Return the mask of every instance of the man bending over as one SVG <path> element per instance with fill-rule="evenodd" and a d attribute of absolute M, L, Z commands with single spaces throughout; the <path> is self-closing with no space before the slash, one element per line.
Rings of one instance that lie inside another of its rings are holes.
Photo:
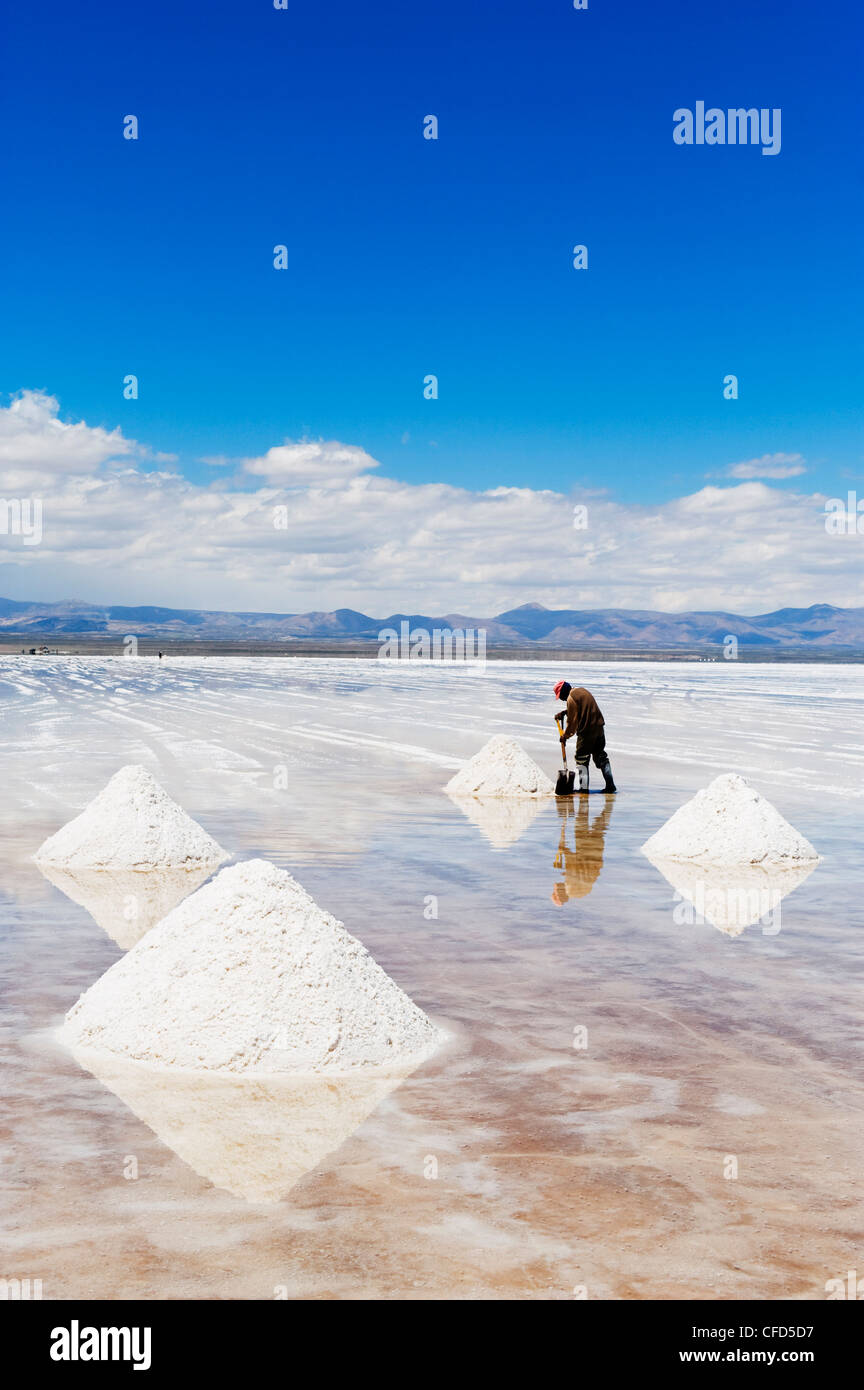
<path fill-rule="evenodd" d="M 566 711 L 556 714 L 562 745 L 575 734 L 576 744 L 575 762 L 578 775 L 578 792 L 587 792 L 589 781 L 589 762 L 592 757 L 597 767 L 603 774 L 606 792 L 613 793 L 617 790 L 613 779 L 611 766 L 605 746 L 605 720 L 593 696 L 584 686 L 575 688 L 562 679 L 554 687 L 556 697 L 566 703 Z"/>

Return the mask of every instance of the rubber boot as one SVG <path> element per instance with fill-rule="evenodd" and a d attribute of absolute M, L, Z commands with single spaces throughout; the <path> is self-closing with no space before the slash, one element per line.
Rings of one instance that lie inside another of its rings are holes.
<path fill-rule="evenodd" d="M 577 777 L 577 784 L 575 790 L 579 793 L 587 793 L 589 788 L 589 769 L 587 764 L 577 763 L 576 767 Z"/>
<path fill-rule="evenodd" d="M 605 782 L 605 791 L 608 793 L 615 793 L 617 790 L 612 773 L 611 764 L 608 760 L 601 769 Z"/>

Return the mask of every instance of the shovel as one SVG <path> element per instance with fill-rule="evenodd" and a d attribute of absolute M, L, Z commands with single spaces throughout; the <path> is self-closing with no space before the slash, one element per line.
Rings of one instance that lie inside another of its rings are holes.
<path fill-rule="evenodd" d="M 567 762 L 566 744 L 561 742 L 562 759 L 564 764 L 563 769 L 559 771 L 556 783 L 555 792 L 556 796 L 569 796 L 574 794 L 575 786 L 575 770 L 569 770 Z M 563 722 L 564 715 L 556 715 L 559 731 L 559 740 L 563 727 Z"/>

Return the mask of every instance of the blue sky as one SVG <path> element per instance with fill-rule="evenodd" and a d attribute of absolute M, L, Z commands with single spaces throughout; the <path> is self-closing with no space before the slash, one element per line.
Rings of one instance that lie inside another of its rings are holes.
<path fill-rule="evenodd" d="M 838 495 L 861 478 L 861 164 L 857 142 L 861 20 L 849 4 L 737 0 L 711 7 L 685 2 L 498 3 L 356 4 L 290 0 L 287 12 L 256 3 L 48 4 L 7 14 L 0 102 L 5 158 L 3 404 L 24 389 L 59 401 L 59 419 L 117 431 L 144 446 L 135 467 L 158 470 L 160 450 L 189 485 L 254 491 L 263 472 L 203 460 L 258 458 L 286 440 L 335 440 L 369 454 L 386 480 L 469 489 L 552 489 L 571 498 L 603 493 L 621 507 L 667 507 L 707 486 L 737 487 L 730 466 L 776 454 L 797 460 L 770 492 Z M 782 148 L 679 146 L 672 141 L 673 111 L 696 104 L 782 109 Z M 73 582 L 41 549 L 9 568 L 3 589 L 55 597 Z M 558 597 L 552 579 L 535 568 L 476 580 L 487 603 Z M 715 590 L 657 583 L 656 603 L 741 599 L 718 553 Z M 376 601 L 354 572 L 321 576 L 323 602 Z M 294 607 L 316 592 L 314 568 L 264 592 L 260 601 Z M 177 598 L 225 605 L 255 595 L 238 585 L 189 584 Z M 133 582 L 118 551 L 116 582 L 130 601 L 154 601 L 154 575 Z M 850 586 L 803 583 L 800 599 L 850 601 Z M 764 493 L 737 489 L 736 517 L 767 505 Z M 467 606 L 477 565 L 454 554 Z M 57 540 L 71 565 L 85 552 L 72 528 Z M 77 596 L 104 597 L 96 571 L 74 585 Z M 608 598 L 600 563 L 582 601 Z M 141 123 L 137 142 L 122 139 L 122 118 L 132 112 Z M 572 269 L 574 244 L 589 246 L 589 270 Z M 423 140 L 423 116 L 439 117 L 439 140 Z M 288 270 L 273 270 L 273 247 L 288 245 Z M 423 400 L 426 374 L 438 375 L 439 400 Z M 723 400 L 726 374 L 738 375 L 739 400 Z M 122 399 L 126 374 L 139 377 L 139 399 Z M 402 571 L 393 571 L 378 597 L 396 596 Z M 339 548 L 331 535 L 316 553 Z"/>
<path fill-rule="evenodd" d="M 855 143 L 857 89 L 839 79 L 850 54 L 853 8 L 829 3 L 635 4 L 495 4 L 326 4 L 292 0 L 286 13 L 258 4 L 38 5 L 9 19 L 3 121 L 13 140 L 6 178 L 11 214 L 4 233 L 6 325 L 0 357 L 5 390 L 39 387 L 57 395 L 64 410 L 178 454 L 189 476 L 210 476 L 199 456 L 256 454 L 287 437 L 335 437 L 363 446 L 395 477 L 483 486 L 587 482 L 644 501 L 671 495 L 730 463 L 777 451 L 801 453 L 826 484 L 860 464 L 860 164 Z M 772 159 L 755 148 L 679 148 L 671 142 L 672 110 L 701 98 L 721 106 L 782 107 L 783 150 Z M 570 247 L 589 245 L 589 271 L 572 270 Z M 139 115 L 140 140 L 121 139 L 121 117 Z M 440 117 L 439 141 L 422 140 L 423 115 Z M 739 375 L 740 400 L 722 400 L 725 373 Z M 122 400 L 125 373 L 139 375 L 139 401 Z M 272 269 L 272 246 L 288 244 L 289 270 Z M 423 401 L 422 379 L 438 374 L 440 399 Z"/>

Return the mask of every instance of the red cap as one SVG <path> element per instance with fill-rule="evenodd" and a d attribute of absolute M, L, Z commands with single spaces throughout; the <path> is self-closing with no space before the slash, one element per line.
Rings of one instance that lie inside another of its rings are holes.
<path fill-rule="evenodd" d="M 554 687 L 554 691 L 556 698 L 560 698 L 560 693 L 564 686 L 564 685 L 568 683 L 564 680 L 559 680 Z"/>

